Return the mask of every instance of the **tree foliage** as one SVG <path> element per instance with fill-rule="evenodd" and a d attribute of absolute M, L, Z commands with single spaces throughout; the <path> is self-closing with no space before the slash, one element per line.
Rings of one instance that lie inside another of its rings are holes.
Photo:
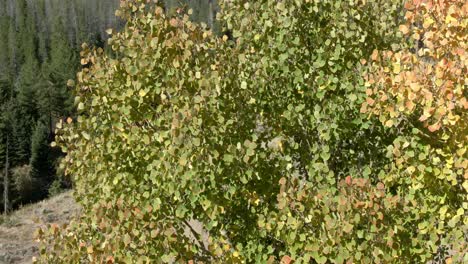
<path fill-rule="evenodd" d="M 122 1 L 118 14 L 128 22 L 122 32 L 111 32 L 109 43 L 114 55 L 83 45 L 81 64 L 89 66 L 78 74 L 76 83 L 78 118 L 60 125 L 57 142 L 67 154 L 61 166 L 75 179 L 77 200 L 83 205 L 84 215 L 67 227 L 52 226 L 38 233 L 43 243 L 41 262 L 48 263 L 106 262 L 141 263 L 161 262 L 250 263 L 328 263 L 350 263 L 425 262 L 437 258 L 466 262 L 466 158 L 462 138 L 466 137 L 465 130 L 429 135 L 412 113 L 400 108 L 398 98 L 407 96 L 407 85 L 395 84 L 399 73 L 421 75 L 421 87 L 430 73 L 424 72 L 410 73 L 432 61 L 417 54 L 426 47 L 413 46 L 407 31 L 422 31 L 417 22 L 431 12 L 430 2 L 374 1 L 221 1 L 219 18 L 233 37 L 217 36 L 203 26 L 195 24 L 183 12 L 166 16 L 162 8 L 143 0 Z M 464 81 L 465 60 L 453 63 L 453 71 L 439 76 L 450 91 L 461 89 L 455 109 L 437 120 L 463 120 Z M 445 9 L 459 25 L 466 24 L 466 13 L 454 14 L 458 1 L 448 1 Z M 435 61 L 448 59 L 437 49 L 430 53 Z M 379 104 L 373 95 L 383 96 L 388 93 L 393 96 Z M 416 107 L 424 112 L 425 100 L 417 97 Z M 434 21 L 433 36 L 440 34 L 439 21 Z M 398 58 L 403 65 L 398 73 L 393 66 Z M 397 105 L 399 115 L 385 112 Z M 391 54 L 388 58 L 378 60 L 376 54 Z M 390 83 L 405 91 L 397 95 Z M 395 119 L 391 125 L 384 118 L 388 115 Z M 440 139 L 456 143 L 439 145 Z M 456 28 L 448 30 L 466 37 Z M 196 231 L 195 224 L 201 225 L 202 231 Z M 432 95 L 439 99 L 442 91 Z"/>

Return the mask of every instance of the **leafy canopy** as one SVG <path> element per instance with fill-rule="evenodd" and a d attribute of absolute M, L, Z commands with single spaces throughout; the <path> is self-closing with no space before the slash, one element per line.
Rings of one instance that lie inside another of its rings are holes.
<path fill-rule="evenodd" d="M 109 43 L 114 53 L 110 55 L 84 45 L 81 64 L 90 66 L 77 74 L 76 103 L 81 114 L 75 123 L 71 120 L 60 129 L 57 141 L 67 155 L 62 165 L 76 181 L 76 198 L 83 205 L 84 216 L 66 228 L 52 226 L 38 235 L 44 242 L 41 261 L 71 263 L 79 262 L 136 263 L 166 262 L 253 263 L 295 262 L 300 263 L 345 263 L 425 262 L 438 257 L 462 260 L 466 251 L 466 158 L 463 144 L 456 159 L 452 156 L 454 148 L 437 147 L 437 140 L 456 140 L 453 134 L 429 134 L 403 109 L 390 126 L 383 118 L 387 107 L 378 108 L 374 94 L 392 93 L 394 76 L 378 85 L 379 71 L 391 59 L 373 60 L 377 53 L 413 55 L 414 49 L 404 30 L 420 30 L 411 19 L 412 2 L 390 1 L 221 1 L 219 18 L 233 37 L 215 35 L 203 25 L 194 24 L 182 13 L 167 17 L 161 7 L 141 0 L 122 1 L 118 14 L 128 21 L 122 32 L 113 33 Z M 449 75 L 454 87 L 465 88 L 463 79 Z M 419 57 L 407 61 L 409 71 L 423 63 Z M 452 18 L 466 24 L 466 12 Z M 417 7 L 428 6 L 430 2 L 413 1 Z M 413 11 L 414 19 L 426 13 Z M 383 101 L 393 106 L 399 101 Z M 403 21 L 403 10 L 410 12 Z M 438 26 L 432 34 L 439 34 Z"/>

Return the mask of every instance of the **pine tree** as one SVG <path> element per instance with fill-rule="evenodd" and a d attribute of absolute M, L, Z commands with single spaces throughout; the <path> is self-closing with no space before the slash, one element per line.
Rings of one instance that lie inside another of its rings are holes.
<path fill-rule="evenodd" d="M 36 23 L 37 35 L 37 50 L 38 58 L 40 63 L 44 63 L 48 57 L 49 43 L 49 28 L 48 26 L 45 5 L 45 0 L 37 0 L 36 6 L 37 8 L 36 13 L 37 15 L 35 23 Z"/>
<path fill-rule="evenodd" d="M 6 8 L 6 1 L 2 0 L 0 3 L 0 48 L 0 63 L 0 80 L 2 79 L 9 78 L 11 69 L 9 68 L 10 62 L 9 51 L 7 47 L 9 46 L 9 41 L 8 37 L 9 35 L 8 33 L 10 25 L 10 20 L 7 15 Z"/>
<path fill-rule="evenodd" d="M 3 212 L 7 213 L 10 208 L 10 190 L 9 192 L 10 183 L 9 170 L 11 162 L 11 132 L 11 112 L 10 110 L 12 105 L 11 101 L 13 97 L 12 85 L 6 77 L 7 76 L 0 76 L 0 175 L 2 175 L 3 181 L 0 183 L 3 189 L 2 196 Z"/>
<path fill-rule="evenodd" d="M 10 12 L 11 13 L 7 13 L 8 26 L 8 30 L 7 34 L 8 44 L 7 48 L 9 56 L 8 67 L 9 70 L 12 75 L 16 74 L 18 70 L 19 64 L 19 57 L 18 59 L 19 54 L 17 46 L 18 46 L 17 33 L 16 19 L 14 18 L 14 14 Z"/>
<path fill-rule="evenodd" d="M 30 145 L 31 143 L 30 138 L 34 127 L 35 121 L 39 118 L 36 99 L 39 67 L 38 63 L 35 57 L 31 56 L 27 56 L 24 64 L 22 65 L 16 85 L 16 102 L 12 110 L 15 117 L 12 125 L 14 130 L 16 145 L 17 143 L 18 154 L 21 160 L 25 161 L 29 160 L 30 154 Z"/>
<path fill-rule="evenodd" d="M 32 178 L 39 183 L 37 192 L 39 197 L 37 198 L 44 197 L 47 193 L 48 187 L 51 182 L 53 178 L 54 172 L 53 164 L 50 158 L 50 148 L 48 143 L 49 133 L 48 126 L 44 122 L 40 120 L 36 124 L 34 132 L 32 136 L 31 149 L 32 154 L 30 159 L 31 173 Z"/>
<path fill-rule="evenodd" d="M 77 66 L 77 59 L 73 47 L 69 42 L 65 33 L 65 28 L 60 17 L 56 17 L 50 45 L 51 49 L 48 61 L 43 65 L 42 72 L 42 76 L 43 80 L 38 88 L 38 108 L 43 120 L 48 120 L 49 133 L 53 134 L 53 125 L 56 119 L 62 116 L 67 116 L 71 114 L 73 104 L 71 95 L 67 87 L 67 81 L 73 78 L 73 74 Z"/>
<path fill-rule="evenodd" d="M 11 117 L 12 110 L 11 112 L 12 104 L 10 97 L 9 100 L 3 103 L 0 107 L 1 112 L 0 115 L 0 153 L 2 166 L 3 184 L 3 210 L 5 214 L 10 210 L 11 206 L 10 199 L 11 201 L 10 192 L 10 172 L 12 151 L 11 150 L 12 142 L 11 138 L 12 134 L 11 125 L 12 115 Z"/>
<path fill-rule="evenodd" d="M 20 60 L 21 64 L 15 87 L 16 93 L 16 103 L 14 106 L 14 113 L 15 117 L 12 125 L 15 137 L 15 145 L 18 151 L 18 155 L 21 161 L 28 162 L 30 155 L 30 139 L 34 126 L 35 122 L 39 117 L 37 112 L 36 93 L 38 78 L 38 74 L 40 69 L 39 62 L 37 58 L 37 50 L 36 31 L 33 14 L 29 11 L 26 0 L 20 0 L 18 3 L 18 13 L 22 16 L 17 18 L 19 27 L 18 34 L 18 38 L 20 42 L 19 49 L 21 52 Z"/>
<path fill-rule="evenodd" d="M 9 136 L 7 132 L 6 136 L 6 140 L 5 147 L 6 148 L 5 155 L 5 159 L 4 178 L 3 184 L 4 192 L 3 198 L 4 206 L 4 212 L 6 215 L 9 211 L 10 207 L 9 188 L 10 183 L 9 178 L 9 164 L 10 166 L 9 159 Z"/>

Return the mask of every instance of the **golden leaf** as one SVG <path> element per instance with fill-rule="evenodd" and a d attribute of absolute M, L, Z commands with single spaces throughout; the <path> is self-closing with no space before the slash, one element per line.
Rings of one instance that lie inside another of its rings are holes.
<path fill-rule="evenodd" d="M 399 28 L 399 29 L 402 33 L 406 35 L 406 33 L 407 35 L 409 31 L 408 26 L 404 25 L 400 25 Z"/>
<path fill-rule="evenodd" d="M 440 129 L 441 126 L 440 123 L 435 123 L 437 124 L 430 125 L 428 128 L 428 129 L 430 132 L 434 132 Z"/>
<path fill-rule="evenodd" d="M 412 91 L 416 92 L 420 91 L 421 87 L 420 87 L 419 83 L 412 83 L 411 82 L 410 87 Z"/>

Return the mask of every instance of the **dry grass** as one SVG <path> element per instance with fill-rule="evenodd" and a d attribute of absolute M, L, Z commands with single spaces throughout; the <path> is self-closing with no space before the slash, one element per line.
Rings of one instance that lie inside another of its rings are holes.
<path fill-rule="evenodd" d="M 0 219 L 0 264 L 6 263 L 10 264 L 25 263 L 32 263 L 32 257 L 37 255 L 38 251 L 38 246 L 34 239 L 34 234 L 37 229 L 52 223 L 62 224 L 68 222 L 79 213 L 79 207 L 75 202 L 71 192 L 66 192 L 50 199 L 26 206 L 5 217 L 3 215 Z"/>

